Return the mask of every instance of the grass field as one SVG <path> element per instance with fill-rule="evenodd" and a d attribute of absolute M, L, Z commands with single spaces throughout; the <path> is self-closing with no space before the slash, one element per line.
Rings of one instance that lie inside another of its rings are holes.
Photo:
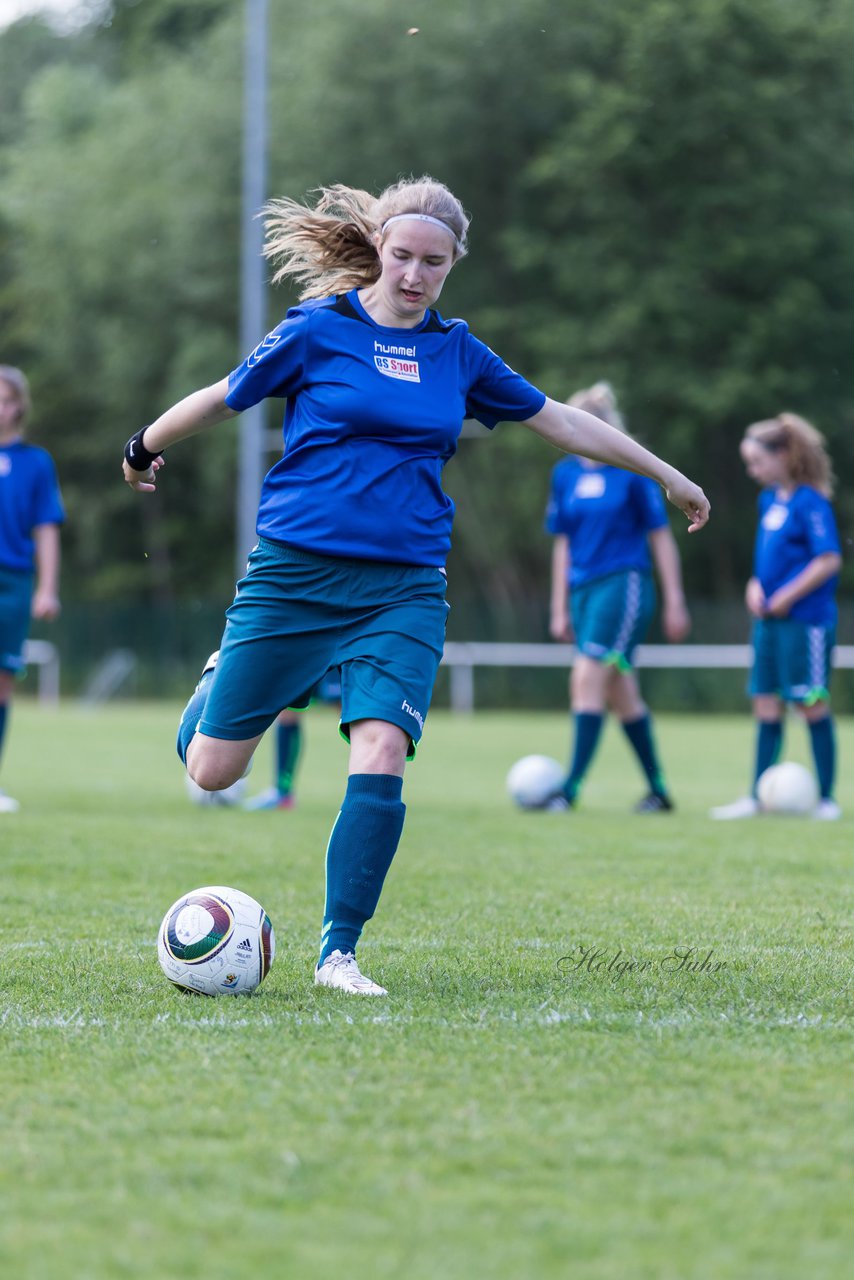
<path fill-rule="evenodd" d="M 282 1276 L 392 1280 L 523 1280 L 558 1277 L 598 1280 L 818 1280 L 849 1275 L 854 1237 L 852 1158 L 852 818 L 831 825 L 786 818 L 716 825 L 705 809 L 742 793 L 753 739 L 748 719 L 666 719 L 659 729 L 679 812 L 636 819 L 627 812 L 642 790 L 624 745 L 610 728 L 579 813 L 526 815 L 513 811 L 502 790 L 508 764 L 530 750 L 565 755 L 565 717 L 491 714 L 461 719 L 437 712 L 407 783 L 408 825 L 379 910 L 359 950 L 365 970 L 391 990 L 387 1001 L 355 1001 L 310 984 L 323 892 L 323 850 L 342 789 L 346 757 L 327 709 L 309 712 L 300 805 L 292 814 L 194 810 L 187 802 L 171 743 L 178 706 L 152 705 L 46 711 L 22 700 L 15 708 L 2 782 L 22 803 L 21 814 L 0 817 L 4 909 L 0 951 L 0 1084 L 2 1088 L 0 1275 L 28 1280 Z M 208 883 L 236 884 L 263 902 L 275 924 L 279 952 L 270 978 L 253 998 L 212 1001 L 176 993 L 156 965 L 155 934 L 164 911 L 183 891 Z M 854 760 L 854 726 L 840 724 L 842 762 Z M 257 790 L 270 781 L 266 743 L 251 781 Z M 854 816 L 854 782 L 849 771 L 838 798 Z M 794 727 L 789 755 L 806 759 L 803 729 Z"/>

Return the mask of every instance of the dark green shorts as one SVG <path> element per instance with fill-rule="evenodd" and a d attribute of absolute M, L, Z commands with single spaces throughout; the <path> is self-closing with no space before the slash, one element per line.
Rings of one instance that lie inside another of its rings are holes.
<path fill-rule="evenodd" d="M 791 618 L 757 619 L 753 626 L 752 638 L 754 654 L 748 689 L 750 696 L 773 694 L 789 702 L 811 705 L 828 699 L 832 656 L 835 642 L 835 628 L 815 625 Z"/>
<path fill-rule="evenodd" d="M 570 600 L 573 624 L 578 652 L 603 663 L 612 664 L 622 671 L 631 669 L 636 648 L 644 639 L 655 609 L 655 589 L 650 575 L 636 570 L 627 570 L 614 573 L 572 589 Z"/>
<path fill-rule="evenodd" d="M 24 670 L 23 648 L 30 628 L 33 578 L 30 573 L 10 570 L 0 567 L 0 670 L 20 672 Z"/>
<path fill-rule="evenodd" d="M 324 557 L 262 539 L 250 555 L 247 575 L 238 583 L 236 598 L 227 612 L 227 622 L 207 703 L 198 729 L 207 736 L 240 741 L 263 733 L 283 708 L 307 706 L 315 686 L 335 666 L 341 670 L 342 729 L 346 737 L 351 722 L 374 718 L 395 724 L 409 734 L 414 748 L 422 733 L 443 648 L 447 614 L 445 574 L 439 569 Z"/>

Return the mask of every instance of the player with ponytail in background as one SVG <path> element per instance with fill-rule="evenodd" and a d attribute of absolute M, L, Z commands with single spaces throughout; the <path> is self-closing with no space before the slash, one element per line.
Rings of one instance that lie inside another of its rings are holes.
<path fill-rule="evenodd" d="M 836 820 L 842 811 L 833 796 L 836 771 L 836 737 L 830 703 L 829 684 L 837 614 L 836 593 L 841 565 L 840 544 L 831 500 L 835 481 L 824 438 L 812 424 L 794 413 L 783 413 L 748 427 L 739 448 L 749 476 L 761 486 L 753 574 L 746 585 L 745 602 L 753 621 L 753 663 L 749 686 L 756 723 L 756 739 L 752 787 L 749 795 L 710 811 L 717 820 L 747 819 L 761 812 L 756 790 L 762 773 L 778 760 L 782 747 L 786 704 L 793 704 L 806 720 L 821 798 L 813 815 L 818 820 Z"/>
<path fill-rule="evenodd" d="M 59 614 L 60 527 L 65 518 L 53 460 L 46 450 L 23 439 L 31 403 L 28 382 L 22 371 L 14 366 L 0 365 L 0 753 L 4 743 L 15 682 L 24 669 L 23 651 L 31 620 L 54 620 Z M 0 814 L 17 812 L 20 803 L 0 789 Z"/>

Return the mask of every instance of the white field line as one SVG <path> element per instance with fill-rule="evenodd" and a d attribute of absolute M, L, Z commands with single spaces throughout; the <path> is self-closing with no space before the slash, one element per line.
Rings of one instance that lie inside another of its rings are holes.
<path fill-rule="evenodd" d="M 766 1018 L 752 1014 L 740 1015 L 736 1009 L 703 1016 L 688 1011 L 661 1016 L 638 1010 L 633 1018 L 628 1014 L 593 1015 L 588 1008 L 564 1010 L 544 1006 L 532 1011 L 483 1009 L 465 1020 L 394 1012 L 391 1008 L 365 1016 L 348 1014 L 342 1010 L 317 1011 L 310 1013 L 283 1011 L 236 1018 L 218 1014 L 189 1017 L 183 1014 L 157 1013 L 148 1025 L 153 1027 L 170 1026 L 207 1031 L 228 1031 L 245 1027 L 274 1029 L 286 1026 L 372 1025 L 398 1027 L 422 1025 L 461 1031 L 486 1030 L 501 1024 L 515 1027 L 598 1026 L 611 1030 L 625 1028 L 632 1024 L 653 1029 L 748 1025 L 756 1027 L 797 1029 L 850 1027 L 850 1022 L 818 1013 L 784 1012 Z M 146 1024 L 140 1019 L 106 1018 L 84 1013 L 79 1009 L 47 1015 L 27 1014 L 13 1008 L 0 1011 L 0 1028 L 32 1030 L 84 1030 L 90 1028 L 133 1029 L 138 1032 Z"/>

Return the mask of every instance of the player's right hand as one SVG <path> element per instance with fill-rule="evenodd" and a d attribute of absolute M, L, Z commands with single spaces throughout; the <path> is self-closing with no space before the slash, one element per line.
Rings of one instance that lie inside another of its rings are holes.
<path fill-rule="evenodd" d="M 156 473 L 166 464 L 162 456 L 157 456 L 148 471 L 138 471 L 130 467 L 126 459 L 123 459 L 123 473 L 126 483 L 133 489 L 140 492 L 154 492 L 156 488 Z"/>

